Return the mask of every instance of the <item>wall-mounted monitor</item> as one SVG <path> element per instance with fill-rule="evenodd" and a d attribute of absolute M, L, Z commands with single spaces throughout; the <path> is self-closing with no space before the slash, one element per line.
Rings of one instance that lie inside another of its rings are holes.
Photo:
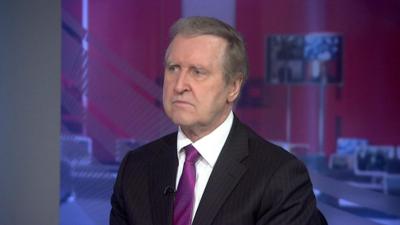
<path fill-rule="evenodd" d="M 370 145 L 366 147 L 358 149 L 355 154 L 354 173 L 357 175 L 378 176 L 382 176 L 388 173 L 388 165 L 390 161 L 393 157 L 392 156 L 396 155 L 395 146 L 375 145 Z"/>
<path fill-rule="evenodd" d="M 272 35 L 267 38 L 267 70 L 266 79 L 268 83 L 275 84 L 293 84 L 316 83 L 323 82 L 327 84 L 341 84 L 343 80 L 342 73 L 342 37 L 335 33 L 313 33 L 302 35 Z"/>

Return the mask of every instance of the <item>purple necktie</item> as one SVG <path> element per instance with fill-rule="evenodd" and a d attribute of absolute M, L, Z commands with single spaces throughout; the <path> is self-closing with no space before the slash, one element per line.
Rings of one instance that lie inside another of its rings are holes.
<path fill-rule="evenodd" d="M 195 164 L 199 157 L 200 156 L 198 152 L 192 145 L 189 145 L 184 148 L 186 156 L 181 177 L 178 186 L 175 197 L 174 206 L 174 225 L 190 225 L 191 223 L 192 214 L 194 201 L 194 191 L 196 179 L 196 171 Z"/>

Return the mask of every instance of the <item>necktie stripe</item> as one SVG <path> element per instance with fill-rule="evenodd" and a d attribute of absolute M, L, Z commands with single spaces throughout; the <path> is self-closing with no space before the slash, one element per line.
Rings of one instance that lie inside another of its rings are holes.
<path fill-rule="evenodd" d="M 200 156 L 198 152 L 192 145 L 185 146 L 185 154 L 186 156 L 181 177 L 178 186 L 175 198 L 174 205 L 174 225 L 190 225 L 191 223 L 192 214 L 194 201 L 194 192 L 196 177 L 196 171 L 195 164 L 199 157 Z"/>

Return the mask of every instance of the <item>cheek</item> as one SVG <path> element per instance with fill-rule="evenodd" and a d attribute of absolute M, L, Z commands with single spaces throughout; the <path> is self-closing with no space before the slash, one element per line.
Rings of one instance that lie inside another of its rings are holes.
<path fill-rule="evenodd" d="M 164 107 L 165 107 L 167 100 L 167 93 L 166 88 L 164 85 L 162 95 L 162 99 Z"/>
<path fill-rule="evenodd" d="M 169 109 L 171 104 L 169 100 L 171 97 L 171 92 L 168 84 L 164 82 L 162 93 L 162 98 L 164 110 L 168 110 Z"/>
<path fill-rule="evenodd" d="M 163 90 L 163 97 L 164 99 L 169 97 L 171 94 L 171 82 L 166 79 L 164 79 Z"/>
<path fill-rule="evenodd" d="M 222 91 L 214 91 L 219 89 L 222 87 L 214 87 L 210 89 L 202 93 L 203 94 L 199 96 L 199 100 L 198 100 L 201 104 L 202 105 L 199 110 L 204 111 L 212 111 L 217 110 L 225 103 L 226 99 L 225 93 Z"/>

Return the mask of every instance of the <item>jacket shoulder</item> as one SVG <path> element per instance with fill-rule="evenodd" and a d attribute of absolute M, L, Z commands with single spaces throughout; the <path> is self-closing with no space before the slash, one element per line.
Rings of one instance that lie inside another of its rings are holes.
<path fill-rule="evenodd" d="M 166 135 L 160 138 L 150 142 L 130 151 L 125 155 L 124 160 L 127 161 L 131 162 L 133 161 L 139 163 L 144 163 L 151 162 L 154 157 L 163 152 L 166 151 L 176 148 L 176 140 L 177 132 L 175 132 Z"/>
<path fill-rule="evenodd" d="M 288 151 L 281 147 L 267 140 L 256 133 L 256 132 L 246 125 L 241 123 L 240 125 L 242 132 L 246 133 L 247 138 L 248 154 L 248 158 L 253 164 L 264 167 L 267 166 L 270 172 L 277 170 L 281 167 L 286 164 L 291 163 L 299 164 L 304 166 L 303 162 L 294 155 Z"/>

